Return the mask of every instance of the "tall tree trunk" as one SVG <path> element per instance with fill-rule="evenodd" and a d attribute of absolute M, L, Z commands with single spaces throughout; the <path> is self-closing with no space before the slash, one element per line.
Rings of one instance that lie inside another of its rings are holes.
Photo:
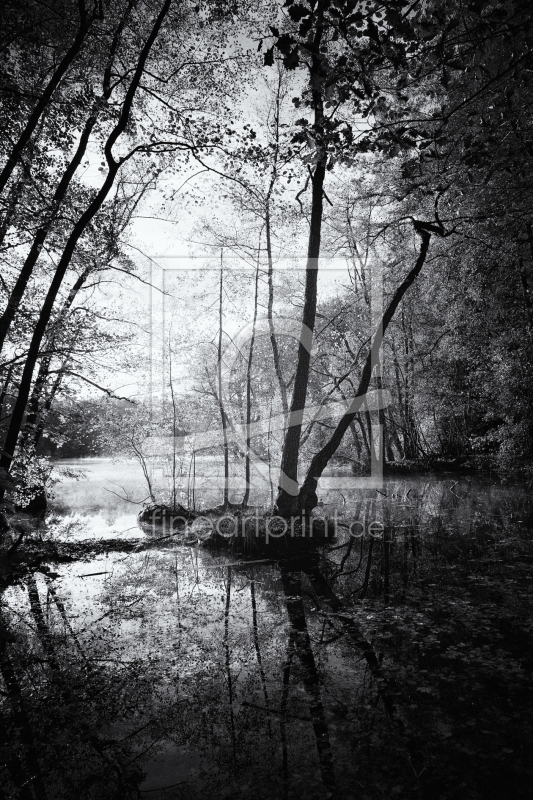
<path fill-rule="evenodd" d="M 362 415 L 358 415 L 356 420 L 360 427 L 363 442 L 367 456 L 370 461 L 371 458 L 370 443 L 369 443 Z"/>
<path fill-rule="evenodd" d="M 218 400 L 223 436 L 224 472 L 223 506 L 226 509 L 229 503 L 229 452 L 227 431 L 228 423 L 224 405 L 222 389 L 222 347 L 223 325 L 223 269 L 222 260 L 223 256 L 221 252 L 220 282 L 219 280 L 219 320 L 218 343 Z"/>
<path fill-rule="evenodd" d="M 276 504 L 278 512 L 285 517 L 298 513 L 298 462 L 301 432 L 307 392 L 312 344 L 312 339 L 315 323 L 317 295 L 318 261 L 320 250 L 321 231 L 323 208 L 323 190 L 325 175 L 325 164 L 319 161 L 315 170 L 312 187 L 312 205 L 307 263 L 304 305 L 301 334 L 298 349 L 297 364 L 288 424 L 284 441 L 279 482 L 279 491 Z"/>
<path fill-rule="evenodd" d="M 404 454 L 403 446 L 398 435 L 397 424 L 392 414 L 389 409 L 389 416 L 388 429 L 390 436 L 390 440 L 394 445 L 398 454 L 399 459 L 401 460 L 405 457 Z M 394 457 L 394 450 L 393 455 Z"/>
<path fill-rule="evenodd" d="M 379 451 L 377 455 L 378 461 L 382 470 L 385 462 L 385 457 L 387 450 L 387 433 L 385 413 L 384 408 L 380 405 L 378 412 L 378 416 L 380 432 L 379 441 Z M 383 388 L 383 384 L 381 374 L 376 376 L 376 387 L 380 392 Z"/>
<path fill-rule="evenodd" d="M 35 437 L 40 406 L 42 402 L 50 368 L 51 356 L 49 355 L 41 360 L 38 373 L 28 403 L 25 423 L 19 439 L 19 446 L 21 450 L 26 449 L 29 440 Z"/>
<path fill-rule="evenodd" d="M 283 413 L 288 415 L 288 406 L 286 384 L 282 373 L 279 350 L 273 322 L 273 301 L 274 297 L 273 280 L 273 260 L 271 242 L 271 228 L 269 202 L 268 199 L 266 208 L 265 223 L 266 241 L 268 268 L 268 299 L 267 314 L 270 333 L 270 338 L 273 355 L 274 366 L 280 391 Z"/>
<path fill-rule="evenodd" d="M 273 275 L 273 258 L 271 236 L 271 223 L 270 208 L 271 200 L 278 176 L 278 167 L 280 147 L 280 125 L 282 82 L 282 74 L 278 73 L 275 102 L 274 127 L 275 133 L 273 145 L 271 176 L 265 200 L 265 214 L 264 218 L 268 269 L 268 297 L 267 314 L 274 365 L 280 391 L 283 413 L 288 415 L 287 388 L 282 372 L 278 345 L 273 322 L 273 304 L 274 298 Z"/>
<path fill-rule="evenodd" d="M 8 392 L 13 372 L 15 367 L 13 362 L 9 367 L 7 371 L 6 377 L 2 386 L 0 393 L 0 418 L 2 417 L 3 413 L 4 406 Z"/>
<path fill-rule="evenodd" d="M 401 459 L 406 458 L 405 447 L 405 433 L 406 427 L 404 401 L 404 389 L 403 385 L 400 365 L 394 339 L 393 337 L 391 340 L 391 347 L 394 369 L 397 397 L 398 400 L 397 407 L 399 411 L 400 422 L 397 426 L 402 434 L 402 442 L 401 442 L 396 428 L 393 422 L 391 427 L 394 431 L 395 443 Z"/>
<path fill-rule="evenodd" d="M 324 123 L 324 115 L 321 77 L 323 69 L 321 47 L 323 36 L 323 27 L 319 20 L 313 39 L 306 47 L 312 53 L 309 71 L 309 83 L 314 113 L 314 131 L 317 138 L 316 145 L 318 159 L 312 179 L 311 211 L 306 268 L 306 278 L 302 322 L 291 406 L 284 439 L 276 505 L 278 513 L 284 516 L 289 516 L 298 513 L 298 463 L 302 425 L 307 393 L 311 353 L 316 313 L 318 271 L 323 213 L 323 199 L 327 157 L 322 142 Z M 323 9 L 317 12 L 319 18 Z"/>
<path fill-rule="evenodd" d="M 1 248 L 12 221 L 14 219 L 19 200 L 24 187 L 24 180 L 22 177 L 12 184 L 5 202 L 5 207 L 6 209 L 0 224 L 0 248 Z M 1 280 L 3 290 L 7 293 L 7 288 L 2 277 Z"/>
<path fill-rule="evenodd" d="M 37 413 L 43 389 L 50 372 L 50 366 L 54 353 L 54 349 L 57 336 L 58 328 L 65 323 L 67 315 L 71 308 L 77 296 L 91 272 L 93 268 L 90 266 L 84 269 L 72 286 L 48 337 L 48 343 L 45 349 L 49 351 L 42 360 L 38 375 L 32 393 L 29 405 L 29 412 L 27 415 L 25 428 L 29 427 L 37 421 L 32 415 L 32 410 Z"/>
<path fill-rule="evenodd" d="M 48 413 L 50 412 L 53 401 L 59 390 L 67 365 L 67 361 L 65 361 L 62 368 L 59 371 L 47 395 L 44 403 L 39 410 L 39 417 L 35 426 L 32 444 L 33 450 L 36 451 L 42 437 Z"/>
<path fill-rule="evenodd" d="M 44 412 L 50 410 L 53 399 L 59 388 L 67 361 L 66 359 L 56 378 L 44 403 L 42 402 L 47 380 L 49 376 L 57 332 L 56 327 L 64 322 L 68 312 L 91 271 L 91 267 L 87 267 L 78 278 L 71 288 L 68 296 L 59 314 L 55 325 L 50 335 L 47 347 L 48 353 L 42 358 L 37 377 L 29 400 L 25 422 L 19 442 L 19 447 L 23 450 L 28 440 L 32 440 L 35 449 L 40 439 L 45 425 Z"/>
<path fill-rule="evenodd" d="M 8 300 L 4 312 L 0 318 L 0 352 L 3 348 L 4 343 L 14 318 L 18 310 L 27 286 L 44 245 L 46 239 L 52 227 L 61 204 L 65 197 L 72 178 L 84 155 L 86 150 L 90 134 L 96 122 L 96 115 L 92 115 L 86 124 L 78 145 L 76 152 L 55 192 L 48 218 L 39 228 L 37 232 L 29 253 L 25 260 Z"/>
<path fill-rule="evenodd" d="M 252 394 L 252 369 L 257 317 L 260 256 L 260 248 L 258 254 L 258 259 L 255 278 L 254 305 L 252 332 L 247 364 L 246 381 L 246 445 L 245 468 L 245 478 L 246 486 L 242 504 L 243 508 L 247 508 L 250 492 L 250 463 L 251 439 L 250 432 L 251 416 Z"/>

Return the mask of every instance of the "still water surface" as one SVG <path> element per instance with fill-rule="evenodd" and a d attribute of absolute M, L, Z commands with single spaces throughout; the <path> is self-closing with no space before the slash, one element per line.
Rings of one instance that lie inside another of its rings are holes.
<path fill-rule="evenodd" d="M 136 513 L 147 492 L 138 466 L 102 459 L 62 462 L 65 475 L 55 489 L 54 509 L 41 536 L 66 544 L 85 542 L 76 562 L 49 561 L 51 573 L 41 572 L 4 593 L 5 611 L 18 635 L 13 656 L 27 710 L 27 721 L 35 747 L 28 750 L 28 732 L 19 734 L 30 774 L 31 796 L 13 771 L 6 773 L 6 797 L 91 798 L 273 798 L 476 798 L 531 797 L 533 708 L 530 675 L 532 656 L 533 503 L 525 485 L 451 476 L 388 478 L 379 490 L 321 487 L 322 512 L 338 516 L 337 538 L 314 553 L 280 560 L 258 552 L 245 559 L 228 551 L 215 553 L 184 542 L 180 535 L 159 542 L 136 527 Z M 374 521 L 381 522 L 378 535 L 349 537 L 349 526 L 357 533 Z"/>

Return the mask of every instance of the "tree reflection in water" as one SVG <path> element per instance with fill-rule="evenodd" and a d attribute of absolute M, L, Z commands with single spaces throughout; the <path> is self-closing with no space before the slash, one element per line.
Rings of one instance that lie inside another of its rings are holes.
<path fill-rule="evenodd" d="M 2 798 L 37 798 L 192 798 L 372 798 L 477 797 L 528 796 L 532 770 L 527 755 L 532 740 L 533 704 L 527 669 L 531 666 L 531 549 L 532 505 L 521 487 L 446 483 L 390 481 L 384 498 L 362 497 L 359 513 L 374 511 L 386 528 L 380 539 L 344 539 L 305 553 L 255 564 L 228 552 L 213 554 L 172 540 L 106 552 L 98 544 L 76 561 L 40 559 L 25 553 L 2 557 L 2 625 L 0 630 Z"/>

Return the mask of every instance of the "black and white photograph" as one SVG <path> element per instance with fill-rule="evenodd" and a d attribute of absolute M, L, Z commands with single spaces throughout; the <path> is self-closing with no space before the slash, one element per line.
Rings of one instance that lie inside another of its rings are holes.
<path fill-rule="evenodd" d="M 523 0 L 4 0 L 0 5 L 0 800 L 532 800 L 533 790 L 533 3 Z"/>

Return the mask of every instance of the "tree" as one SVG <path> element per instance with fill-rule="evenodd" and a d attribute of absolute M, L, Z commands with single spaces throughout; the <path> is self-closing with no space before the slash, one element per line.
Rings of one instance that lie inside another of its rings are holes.
<path fill-rule="evenodd" d="M 302 421 L 309 375 L 311 340 L 315 324 L 317 273 L 323 213 L 324 182 L 327 168 L 332 169 L 344 148 L 352 146 L 352 152 L 376 148 L 380 133 L 374 140 L 364 136 L 357 146 L 353 146 L 353 127 L 339 115 L 339 108 L 349 101 L 351 114 L 361 114 L 366 120 L 373 111 L 386 103 L 386 93 L 380 74 L 392 67 L 406 67 L 409 49 L 418 44 L 412 20 L 401 17 L 393 6 L 388 7 L 377 25 L 373 17 L 382 9 L 373 3 L 362 11 L 353 9 L 353 5 L 322 2 L 310 7 L 299 4 L 288 3 L 288 12 L 293 24 L 283 33 L 272 27 L 276 48 L 283 53 L 285 65 L 290 68 L 303 67 L 307 74 L 307 87 L 302 97 L 296 99 L 296 105 L 308 108 L 312 115 L 311 123 L 305 118 L 299 121 L 301 132 L 295 136 L 295 141 L 309 144 L 310 152 L 305 158 L 313 165 L 306 287 L 301 336 L 291 407 L 291 416 L 284 443 L 277 508 L 281 514 L 289 516 L 309 508 L 314 489 L 299 498 L 297 473 Z M 274 51 L 274 46 L 265 54 L 265 63 L 273 63 Z M 379 147 L 391 147 L 388 136 Z"/>
<path fill-rule="evenodd" d="M 203 58 L 191 60 L 191 51 L 200 48 L 202 20 L 196 22 L 192 8 L 176 7 L 171 0 L 141 8 L 134 0 L 124 3 L 118 0 L 105 13 L 98 3 L 90 16 L 92 26 L 98 19 L 98 35 L 78 42 L 76 53 L 70 54 L 52 82 L 47 82 L 35 107 L 28 107 L 27 124 L 23 120 L 18 143 L 5 157 L 5 201 L 4 234 L 11 237 L 7 251 L 13 267 L 13 283 L 4 285 L 6 302 L 0 326 L 0 338 L 5 344 L 16 321 L 26 316 L 23 299 L 28 299 L 29 281 L 37 266 L 44 281 L 44 302 L 32 313 L 23 352 L 17 359 L 23 366 L 17 381 L 17 397 L 12 405 L 1 458 L 4 471 L 11 466 L 31 392 L 34 375 L 54 313 L 54 309 L 70 270 L 76 269 L 77 252 L 89 244 L 94 231 L 112 228 L 113 204 L 108 203 L 112 187 L 135 165 L 152 179 L 169 153 L 189 153 L 191 149 L 201 151 L 193 121 L 181 114 L 175 88 L 188 72 L 200 76 Z M 83 184 L 78 171 L 90 143 L 101 151 L 103 180 L 97 189 Z M 22 236 L 24 218 L 19 212 L 20 200 L 29 198 L 40 214 L 37 228 Z M 182 65 L 170 64 L 164 55 L 169 46 L 175 46 L 179 32 L 188 25 L 192 40 L 182 48 Z M 38 82 L 39 59 L 30 62 L 24 80 Z M 24 38 L 24 19 L 13 19 L 14 37 Z M 211 57 L 205 70 L 206 82 L 212 82 L 217 63 Z M 79 5 L 81 31 L 90 24 L 82 1 Z M 143 119 L 150 112 L 158 121 L 150 132 Z M 174 107 L 170 105 L 160 86 L 172 87 Z M 45 156 L 53 144 L 59 144 L 57 155 L 47 162 Z M 65 119 L 64 108 L 73 108 L 73 114 Z M 23 252 L 22 258 L 10 256 L 10 252 Z M 41 188 L 48 182 L 51 188 L 42 193 Z M 11 359 L 8 355 L 4 368 L 9 369 Z M 192 91 L 186 81 L 184 93 Z M 24 163 L 25 151 L 32 156 Z"/>
<path fill-rule="evenodd" d="M 273 63 L 275 48 L 282 53 L 286 67 L 307 69 L 307 89 L 294 103 L 311 111 L 313 118 L 299 120 L 301 131 L 294 140 L 310 144 L 307 159 L 315 165 L 308 256 L 319 256 L 325 169 L 339 163 L 352 163 L 364 153 L 379 152 L 390 158 L 409 153 L 411 163 L 404 169 L 407 180 L 414 166 L 441 158 L 440 147 L 448 142 L 447 135 L 459 122 L 466 109 L 474 115 L 477 102 L 496 88 L 500 93 L 506 78 L 529 63 L 531 53 L 526 42 L 532 20 L 522 3 L 495 3 L 485 14 L 474 4 L 460 24 L 446 5 L 436 2 L 425 8 L 405 7 L 402 3 L 356 5 L 352 3 L 318 3 L 311 6 L 287 2 L 289 20 L 284 31 L 271 28 L 276 43 L 266 52 L 265 63 Z M 328 445 L 314 457 L 301 490 L 296 482 L 301 426 L 309 372 L 309 349 L 303 344 L 314 329 L 316 302 L 316 282 L 310 270 L 318 265 L 308 262 L 308 278 L 302 325 L 302 343 L 298 357 L 291 423 L 285 442 L 277 507 L 285 515 L 311 510 L 316 503 L 316 482 L 354 417 L 350 412 L 338 425 Z M 423 242 L 415 265 L 395 292 L 382 320 L 379 336 L 383 335 L 401 298 L 423 266 L 432 234 L 445 235 L 446 229 L 439 215 L 430 213 L 428 223 L 414 217 L 414 227 Z M 468 94 L 457 104 L 447 95 L 453 69 L 479 68 L 481 52 L 489 46 L 495 54 L 495 71 L 468 87 Z M 466 138 L 466 157 L 474 166 L 483 162 L 482 151 L 486 148 L 485 135 Z M 373 340 L 357 392 L 367 392 L 378 351 Z M 503 61 L 501 41 L 509 41 L 523 25 L 526 32 L 519 48 Z M 435 209 L 446 188 L 438 184 L 425 190 L 435 198 Z M 365 121 L 358 133 L 353 122 L 356 113 Z M 413 187 L 407 184 L 403 189 L 409 206 Z M 342 117 L 339 109 L 350 104 L 349 115 Z M 457 220 L 454 216 L 448 232 L 454 231 Z"/>

